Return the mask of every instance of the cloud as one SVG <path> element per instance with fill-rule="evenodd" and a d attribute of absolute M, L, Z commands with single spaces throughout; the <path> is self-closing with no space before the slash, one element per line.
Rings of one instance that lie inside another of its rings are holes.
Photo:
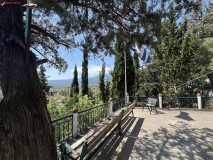
<path fill-rule="evenodd" d="M 100 71 L 102 70 L 102 66 L 98 66 L 92 65 L 93 66 L 89 66 L 88 69 L 88 77 L 93 77 L 98 76 Z M 77 68 L 78 73 L 78 77 L 81 77 L 82 71 L 82 66 Z M 105 74 L 109 74 L 109 71 L 113 70 L 109 67 L 106 67 L 105 70 Z M 71 71 L 73 74 L 74 70 L 74 69 L 72 69 Z"/>

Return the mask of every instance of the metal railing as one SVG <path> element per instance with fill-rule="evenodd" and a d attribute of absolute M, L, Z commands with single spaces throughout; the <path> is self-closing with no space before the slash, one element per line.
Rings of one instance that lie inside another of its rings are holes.
<path fill-rule="evenodd" d="M 197 97 L 162 97 L 163 103 L 163 108 L 198 108 L 198 102 Z M 202 108 L 205 109 L 213 109 L 213 97 L 202 97 Z M 140 106 L 141 103 L 139 102 L 145 102 L 146 104 L 148 97 L 132 96 L 130 96 L 130 101 L 132 102 L 136 102 L 137 104 L 135 105 Z M 159 106 L 159 105 L 158 101 L 156 105 Z M 158 99 L 158 97 L 154 97 L 154 98 Z M 153 98 L 153 97 L 149 97 L 151 98 Z"/>
<path fill-rule="evenodd" d="M 163 108 L 198 108 L 197 99 L 197 97 L 162 97 L 163 104 Z"/>
<path fill-rule="evenodd" d="M 97 106 L 78 112 L 78 133 L 82 132 L 93 126 L 98 122 L 102 120 L 108 116 L 109 110 L 109 103 L 106 103 L 101 105 Z M 55 137 L 56 142 L 58 143 L 72 137 L 73 119 L 73 114 L 71 114 L 66 116 L 52 121 L 53 127 L 54 127 Z M 163 108 L 198 108 L 197 101 L 197 97 L 163 97 Z M 204 109 L 213 109 L 213 97 L 202 97 L 202 105 Z M 113 103 L 113 112 L 115 112 L 121 108 L 125 107 L 125 98 L 119 98 L 121 99 L 114 100 Z M 132 96 L 130 96 L 129 99 L 130 102 L 136 102 L 138 107 L 139 105 L 140 107 L 141 102 L 147 102 L 148 97 Z M 159 98 L 157 97 L 153 97 L 157 99 Z"/>
<path fill-rule="evenodd" d="M 213 109 L 213 97 L 202 97 L 201 99 L 203 108 L 206 109 Z"/>
<path fill-rule="evenodd" d="M 88 109 L 81 111 L 78 112 L 78 133 L 85 131 L 90 127 L 94 126 L 95 124 L 96 123 L 104 119 L 105 118 L 107 118 L 109 111 L 109 103 L 105 103 L 103 104 L 98 106 L 92 107 Z M 72 137 L 73 119 L 73 114 L 71 114 L 66 116 L 52 121 L 53 127 L 54 127 L 55 137 L 56 142 L 59 143 L 71 137 Z M 125 99 L 123 98 L 119 98 L 121 99 L 114 100 L 113 103 L 113 112 L 114 112 L 125 106 Z"/>
<path fill-rule="evenodd" d="M 148 98 L 148 97 L 134 96 L 130 96 L 130 99 L 129 97 L 130 102 L 138 102 L 136 103 L 140 102 L 138 103 L 143 102 L 147 102 Z"/>
<path fill-rule="evenodd" d="M 113 101 L 113 112 L 115 112 L 121 108 L 123 108 L 125 105 L 125 98 L 120 98 Z"/>
<path fill-rule="evenodd" d="M 72 137 L 72 133 L 73 115 L 71 114 L 66 116 L 52 121 L 52 124 L 54 128 L 55 141 L 58 143 L 67 139 L 71 137 Z"/>
<path fill-rule="evenodd" d="M 78 114 L 78 132 L 81 132 L 92 126 L 94 126 L 95 123 L 105 118 L 107 118 L 108 114 L 109 103 L 107 103 L 94 107 L 90 108 L 86 110 L 80 111 Z"/>

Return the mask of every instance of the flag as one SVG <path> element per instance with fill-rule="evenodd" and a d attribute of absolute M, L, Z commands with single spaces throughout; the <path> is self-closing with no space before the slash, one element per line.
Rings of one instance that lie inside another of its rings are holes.
<path fill-rule="evenodd" d="M 150 54 L 148 53 L 147 52 L 146 57 L 144 61 L 145 63 L 149 63 L 150 61 Z"/>
<path fill-rule="evenodd" d="M 143 46 L 140 50 L 136 44 L 136 46 L 133 50 L 132 48 L 133 51 L 137 51 L 139 55 L 138 59 L 139 57 L 139 60 L 143 60 L 145 63 L 149 63 L 150 61 L 150 54 L 148 53 L 147 52 L 144 46 Z"/>

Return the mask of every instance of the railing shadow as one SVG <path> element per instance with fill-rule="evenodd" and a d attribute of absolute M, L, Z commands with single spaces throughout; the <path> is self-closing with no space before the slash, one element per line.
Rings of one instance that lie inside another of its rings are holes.
<path fill-rule="evenodd" d="M 139 118 L 137 122 L 129 136 L 126 137 L 128 138 L 126 142 L 123 146 L 122 150 L 119 155 L 118 158 L 118 159 L 127 160 L 129 159 L 131 153 L 137 138 L 138 138 L 139 133 L 141 129 L 142 125 L 144 121 L 144 119 L 140 118 Z"/>
<path fill-rule="evenodd" d="M 96 157 L 98 159 L 106 159 L 106 155 L 107 155 L 107 159 L 113 159 L 112 155 L 115 154 L 115 151 L 118 147 L 122 141 L 123 139 L 127 134 L 129 130 L 133 125 L 137 118 L 135 117 L 129 117 L 123 122 L 122 129 L 122 136 L 118 136 L 118 134 L 111 134 L 110 137 L 108 137 L 106 141 L 102 146 L 96 153 L 98 153 L 98 158 L 96 154 L 92 157 Z M 128 146 L 124 146 L 128 148 L 133 148 L 136 138 L 134 137 L 137 137 L 140 131 L 140 129 L 143 123 L 144 119 L 140 118 L 139 119 L 136 124 L 137 127 L 135 127 L 129 136 L 128 140 L 127 141 Z M 131 150 L 128 150 L 128 153 L 125 149 L 124 152 L 125 152 L 124 154 L 128 156 L 131 152 Z"/>

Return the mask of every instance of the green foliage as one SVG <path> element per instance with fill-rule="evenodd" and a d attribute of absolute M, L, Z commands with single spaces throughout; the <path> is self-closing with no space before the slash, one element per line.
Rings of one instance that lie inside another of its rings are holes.
<path fill-rule="evenodd" d="M 77 66 L 75 64 L 74 74 L 73 83 L 72 81 L 70 92 L 70 97 L 73 97 L 75 95 L 73 94 L 78 94 L 79 93 L 79 89 L 78 78 Z"/>
<path fill-rule="evenodd" d="M 113 82 L 110 82 L 110 88 L 109 86 L 110 92 L 110 98 L 113 98 L 113 94 L 114 96 L 113 91 Z"/>
<path fill-rule="evenodd" d="M 128 51 L 126 51 L 126 56 L 127 70 L 126 68 L 127 72 L 127 93 L 131 94 L 129 95 L 132 96 L 136 93 L 134 92 L 135 80 L 135 69 L 133 63 L 133 56 L 132 58 L 131 53 L 128 49 Z"/>
<path fill-rule="evenodd" d="M 112 73 L 113 89 L 113 97 L 118 98 L 124 97 L 125 87 L 125 69 L 124 54 L 124 50 L 126 53 L 126 60 L 127 78 L 127 92 L 131 95 L 133 95 L 135 78 L 135 71 L 133 65 L 133 59 L 129 50 L 128 47 L 125 47 L 124 42 L 125 41 L 124 36 L 124 32 L 122 31 L 118 31 L 117 36 L 117 40 L 115 45 L 116 49 L 116 53 L 115 57 L 114 68 Z"/>
<path fill-rule="evenodd" d="M 85 39 L 85 44 L 83 46 L 83 55 L 82 70 L 82 94 L 84 95 L 88 95 L 88 55 L 89 57 L 88 53 L 89 55 L 88 46 L 87 39 Z"/>
<path fill-rule="evenodd" d="M 104 80 L 105 76 L 105 62 L 103 62 L 102 69 L 99 73 L 99 86 L 100 94 L 100 98 L 104 103 L 106 101 L 105 92 L 105 84 Z"/>
<path fill-rule="evenodd" d="M 49 112 L 51 116 L 51 119 L 54 120 L 61 117 L 65 116 L 67 114 L 67 110 L 65 106 L 62 102 L 62 97 L 61 95 L 57 95 L 55 96 L 50 98 L 49 101 L 48 105 L 47 106 Z"/>
<path fill-rule="evenodd" d="M 159 38 L 158 45 L 155 49 L 154 59 L 154 63 L 146 67 L 146 69 L 141 71 L 141 75 L 140 82 L 140 90 L 143 90 L 144 94 L 148 96 L 152 95 L 156 97 L 159 92 L 161 92 L 166 96 L 190 96 L 195 95 L 193 88 L 200 88 L 197 86 L 204 84 L 205 77 L 198 80 L 192 84 L 189 84 L 182 86 L 182 84 L 203 74 L 210 63 L 211 57 L 212 57 L 204 46 L 202 46 L 202 41 L 193 33 L 187 31 L 187 24 L 188 22 L 186 17 L 182 22 L 178 23 L 179 10 L 177 10 L 171 2 L 169 7 L 168 14 L 164 20 L 162 24 L 161 35 Z"/>
<path fill-rule="evenodd" d="M 207 50 L 213 54 L 213 38 L 205 38 L 203 42 L 203 45 L 206 49 L 207 47 Z"/>
<path fill-rule="evenodd" d="M 213 15 L 212 17 L 213 9 L 213 3 L 209 1 L 208 2 L 204 0 L 200 0 L 196 2 L 198 3 L 198 5 L 197 10 L 195 10 L 189 14 L 189 19 L 188 17 L 189 23 L 189 29 L 194 33 L 200 38 L 202 39 L 204 38 L 208 38 L 213 37 Z"/>
<path fill-rule="evenodd" d="M 110 83 L 108 79 L 107 79 L 105 87 L 105 92 L 106 102 L 108 102 L 110 97 Z"/>
<path fill-rule="evenodd" d="M 75 107 L 77 107 L 79 111 L 85 110 L 86 109 L 92 106 L 92 100 L 89 100 L 88 96 L 87 95 L 83 96 L 82 95 L 82 94 L 77 95 L 76 93 L 74 96 L 70 98 L 66 101 L 65 105 L 67 109 L 67 111 L 73 111 L 71 110 Z"/>
<path fill-rule="evenodd" d="M 79 100 L 79 96 L 76 94 L 74 94 L 73 97 L 68 98 L 66 102 L 65 103 L 65 104 L 67 111 L 72 111 L 72 110 L 75 106 L 75 105 Z"/>
<path fill-rule="evenodd" d="M 203 47 L 207 49 L 210 53 L 209 54 L 213 55 L 213 42 L 213 38 L 205 38 L 203 42 Z M 211 89 L 213 89 L 213 73 L 210 73 L 212 70 L 213 72 L 213 56 L 211 57 L 211 61 L 207 69 L 208 73 L 209 72 L 210 74 L 207 75 L 209 79 L 210 83 Z"/>
<path fill-rule="evenodd" d="M 134 66 L 135 76 L 135 80 L 134 93 L 137 93 L 139 89 L 139 80 L 138 82 L 139 76 L 139 70 L 140 66 L 139 62 L 138 55 L 135 51 L 134 53 L 134 57 L 133 55 L 134 62 Z"/>
<path fill-rule="evenodd" d="M 138 80 L 139 84 L 139 95 L 144 96 L 151 96 L 151 97 L 159 95 L 157 94 L 161 92 L 162 92 L 162 88 L 161 83 L 159 78 L 160 76 L 160 69 L 156 66 L 158 65 L 153 64 L 149 64 L 145 69 L 139 70 L 138 74 L 139 78 Z"/>
<path fill-rule="evenodd" d="M 68 92 L 64 90 L 63 90 L 58 93 L 62 96 L 68 97 L 66 96 L 68 96 Z"/>
<path fill-rule="evenodd" d="M 90 97 L 92 99 L 94 97 L 92 89 L 89 87 L 88 90 L 88 97 Z"/>
<path fill-rule="evenodd" d="M 103 104 L 103 102 L 101 98 L 101 91 L 98 89 L 97 89 L 94 94 L 94 98 L 95 104 Z"/>
<path fill-rule="evenodd" d="M 47 80 L 47 76 L 45 74 L 46 69 L 42 66 L 44 65 L 41 65 L 40 68 L 40 70 L 38 74 L 40 79 L 41 84 L 43 92 L 46 94 L 48 94 L 51 87 L 49 86 Z"/>
<path fill-rule="evenodd" d="M 93 107 L 92 99 L 91 101 L 88 96 L 89 95 L 82 96 L 80 93 L 79 98 L 79 99 L 78 103 L 75 104 L 76 106 L 79 110 L 80 111 Z"/>
<path fill-rule="evenodd" d="M 75 107 L 77 107 L 79 112 L 80 111 L 81 111 L 95 106 L 103 104 L 103 103 L 100 98 L 100 92 L 98 89 L 97 92 L 95 94 L 95 102 L 94 104 L 92 99 L 88 97 L 88 95 L 83 96 L 82 94 L 74 94 L 73 97 L 71 97 L 67 98 L 60 95 L 59 94 L 55 96 L 50 98 L 49 101 L 48 105 L 48 109 L 50 113 L 52 120 L 54 120 L 58 118 L 60 118 L 67 115 L 72 114 L 72 109 Z"/>

